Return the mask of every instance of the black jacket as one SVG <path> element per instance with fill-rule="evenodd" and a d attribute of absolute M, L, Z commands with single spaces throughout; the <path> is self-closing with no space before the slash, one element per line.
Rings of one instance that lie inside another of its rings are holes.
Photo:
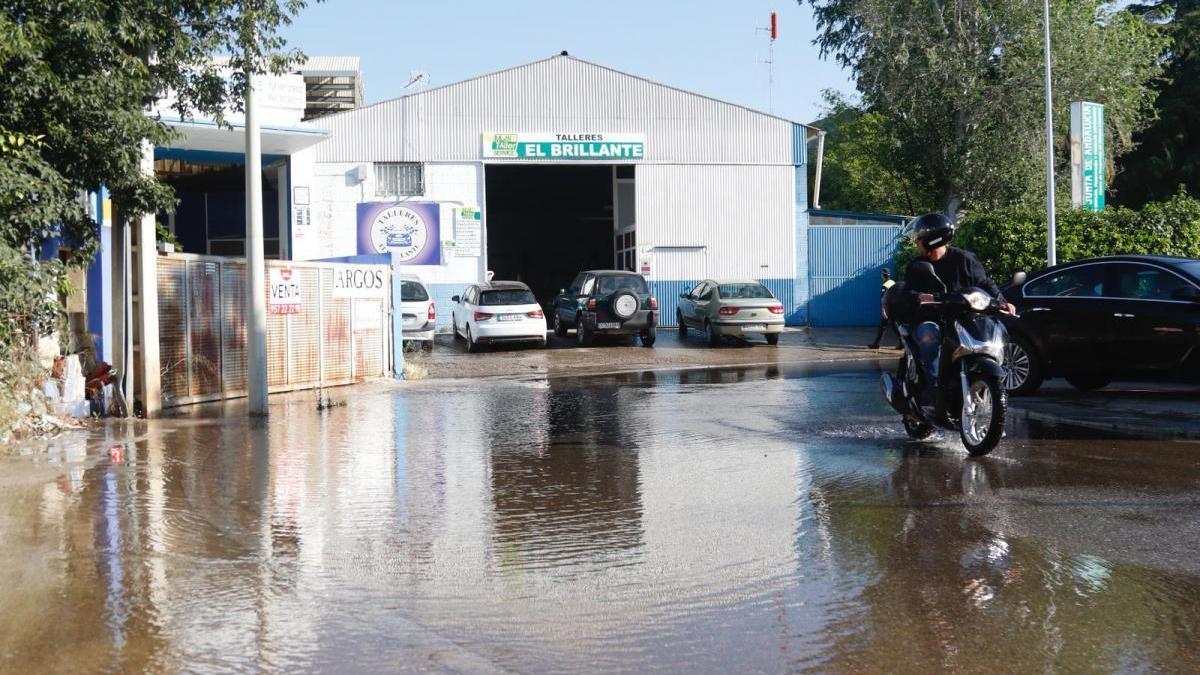
<path fill-rule="evenodd" d="M 948 246 L 945 256 L 936 262 L 925 258 L 918 258 L 909 264 L 906 276 L 908 283 L 908 292 L 913 294 L 937 292 L 941 289 L 916 289 L 913 284 L 913 264 L 918 261 L 926 261 L 932 264 L 937 275 L 946 286 L 947 292 L 954 292 L 973 287 L 979 287 L 1004 303 L 1004 298 L 999 287 L 990 277 L 979 259 L 972 252 Z"/>

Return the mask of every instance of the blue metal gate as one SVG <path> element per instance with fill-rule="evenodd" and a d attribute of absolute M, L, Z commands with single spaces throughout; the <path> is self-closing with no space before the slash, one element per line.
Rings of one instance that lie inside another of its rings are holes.
<path fill-rule="evenodd" d="M 810 211 L 809 240 L 809 264 L 810 284 L 809 319 L 812 326 L 864 326 L 877 324 L 880 316 L 880 269 L 887 268 L 895 272 L 893 260 L 899 244 L 904 217 L 822 211 Z"/>

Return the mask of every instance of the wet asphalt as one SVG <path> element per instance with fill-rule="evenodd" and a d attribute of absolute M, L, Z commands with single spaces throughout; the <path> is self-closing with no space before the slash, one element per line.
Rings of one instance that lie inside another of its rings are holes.
<path fill-rule="evenodd" d="M 188 417 L 106 426 L 0 457 L 0 670 L 11 672 L 147 671 L 816 672 L 1194 672 L 1200 669 L 1200 442 L 1065 426 L 1014 415 L 1000 450 L 981 460 L 969 459 L 951 434 L 912 444 L 881 399 L 873 366 L 751 367 L 540 380 L 378 384 L 331 390 L 337 407 L 318 413 L 311 393 L 280 397 L 266 423 L 203 408 Z"/>

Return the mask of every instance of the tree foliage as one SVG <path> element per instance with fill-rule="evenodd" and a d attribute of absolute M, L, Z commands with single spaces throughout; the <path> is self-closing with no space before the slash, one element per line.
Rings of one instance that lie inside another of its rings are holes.
<path fill-rule="evenodd" d="M 826 116 L 813 124 L 826 132 L 820 203 L 823 208 L 883 213 L 916 214 L 929 209 L 935 198 L 913 175 L 905 171 L 900 157 L 901 143 L 881 113 L 864 110 L 831 91 L 825 91 Z"/>
<path fill-rule="evenodd" d="M 152 103 L 171 90 L 177 114 L 185 118 L 198 113 L 218 119 L 228 102 L 236 109 L 245 94 L 246 72 L 280 71 L 300 55 L 286 52 L 278 32 L 306 2 L 301 0 L 0 0 L 0 322 L 0 366 L 26 352 L 33 332 L 48 329 L 47 317 L 61 311 L 56 302 L 65 269 L 58 261 L 38 262 L 33 254 L 49 238 L 59 238 L 75 253 L 67 265 L 84 265 L 91 260 L 98 241 L 98 226 L 88 213 L 81 195 L 106 185 L 120 217 L 129 218 L 173 207 L 173 192 L 142 170 L 143 147 L 169 141 L 170 128 L 147 113 Z M 212 56 L 221 53 L 236 54 L 225 63 L 234 76 L 226 78 Z"/>
<path fill-rule="evenodd" d="M 1040 3 L 1015 0 L 811 0 L 817 18 L 821 51 L 852 71 L 862 103 L 862 112 L 879 120 L 882 136 L 895 144 L 894 150 L 861 160 L 878 162 L 875 172 L 901 172 L 932 197 L 932 207 L 955 213 L 962 205 L 980 207 L 1042 200 L 1044 178 L 1043 37 Z M 1116 157 L 1131 150 L 1131 136 L 1153 116 L 1153 92 L 1150 85 L 1161 69 L 1158 58 L 1163 42 L 1154 26 L 1104 0 L 1052 0 L 1055 129 L 1059 163 L 1066 167 L 1070 101 L 1091 100 L 1106 104 L 1108 143 Z"/>
<path fill-rule="evenodd" d="M 1137 148 L 1123 159 L 1121 170 L 1114 179 L 1114 202 L 1130 206 L 1137 206 L 1152 200 L 1164 199 L 1183 186 L 1193 193 L 1200 193 L 1200 0 L 1161 0 L 1155 4 L 1133 6 L 1129 10 L 1145 16 L 1148 21 L 1161 24 L 1170 41 L 1163 55 L 1166 64 L 1163 77 L 1157 85 L 1157 104 L 1158 118 L 1148 127 L 1134 137 Z"/>
<path fill-rule="evenodd" d="M 1096 212 L 1066 207 L 1059 210 L 1056 217 L 1057 249 L 1061 262 L 1100 256 L 1127 254 L 1175 255 L 1200 259 L 1200 201 L 1181 193 L 1161 202 L 1149 203 L 1139 210 L 1118 207 Z M 1046 266 L 1046 215 L 1043 208 L 1019 205 L 969 212 L 963 219 L 956 244 L 972 250 L 996 278 L 1003 278 L 1019 270 L 1033 271 Z"/>

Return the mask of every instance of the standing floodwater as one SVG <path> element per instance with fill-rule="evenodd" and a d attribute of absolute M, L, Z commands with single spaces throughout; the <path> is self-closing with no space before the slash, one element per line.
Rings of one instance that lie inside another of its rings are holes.
<path fill-rule="evenodd" d="M 280 398 L 268 423 L 200 416 L 104 429 L 0 462 L 0 671 L 496 671 L 927 671 L 948 668 L 982 671 L 1196 671 L 1200 663 L 1200 508 L 1196 443 L 1083 438 L 1066 429 L 1011 427 L 1000 451 L 980 461 L 968 460 L 954 436 L 912 445 L 878 395 L 877 373 L 861 370 L 784 377 L 773 371 L 738 370 L 538 382 L 358 387 L 333 392 L 347 404 L 318 414 L 309 397 Z"/>

